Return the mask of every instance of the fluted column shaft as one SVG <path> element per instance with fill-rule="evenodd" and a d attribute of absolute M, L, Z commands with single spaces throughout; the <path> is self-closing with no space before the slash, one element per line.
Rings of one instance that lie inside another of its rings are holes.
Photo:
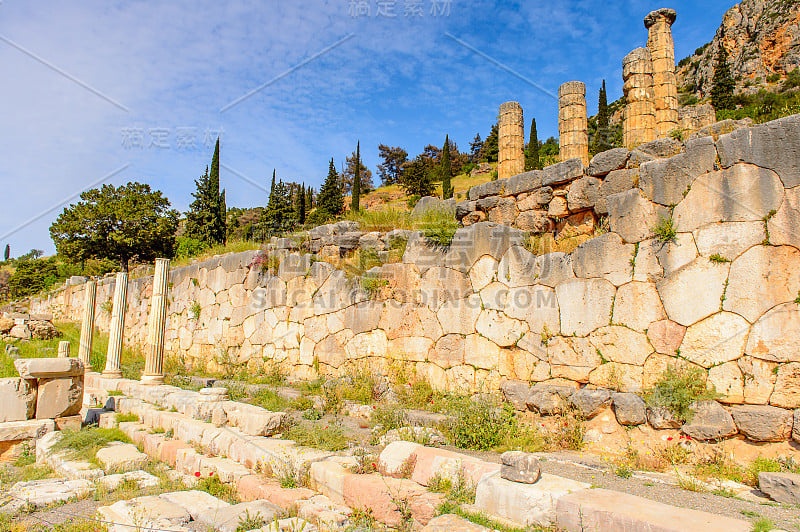
<path fill-rule="evenodd" d="M 116 276 L 115 287 L 110 328 L 109 341 L 106 361 L 106 365 L 103 375 L 107 377 L 118 378 L 122 376 L 121 367 L 121 356 L 123 344 L 124 328 L 124 323 L 127 304 L 128 272 L 118 272 Z"/>
<path fill-rule="evenodd" d="M 70 358 L 70 341 L 60 341 L 58 345 L 58 349 L 57 356 L 59 358 Z"/>
<path fill-rule="evenodd" d="M 524 172 L 524 127 L 523 110 L 518 102 L 512 101 L 500 104 L 498 127 L 498 179 L 505 179 Z"/>
<path fill-rule="evenodd" d="M 588 121 L 585 94 L 586 94 L 585 84 L 578 81 L 570 81 L 561 85 L 559 89 L 559 150 L 560 160 L 564 161 L 574 158 L 580 158 L 584 165 L 588 167 L 589 161 L 588 136 Z"/>
<path fill-rule="evenodd" d="M 653 69 L 653 98 L 655 109 L 657 137 L 667 137 L 671 132 L 679 127 L 678 96 L 675 66 L 674 46 L 671 27 L 677 17 L 673 9 L 661 9 L 651 12 L 644 20 L 645 26 L 648 30 L 648 37 L 647 46 L 651 53 Z"/>
<path fill-rule="evenodd" d="M 94 326 L 96 303 L 97 281 L 93 279 L 87 282 L 85 290 L 86 292 L 83 318 L 80 336 L 79 351 L 78 357 L 83 363 L 87 371 L 91 369 L 91 353 L 93 341 Z"/>
<path fill-rule="evenodd" d="M 144 372 L 141 379 L 142 384 L 164 384 L 163 364 L 168 298 L 168 281 L 170 260 L 161 258 L 156 260 L 150 313 L 148 319 L 148 337 L 146 349 L 146 359 Z"/>

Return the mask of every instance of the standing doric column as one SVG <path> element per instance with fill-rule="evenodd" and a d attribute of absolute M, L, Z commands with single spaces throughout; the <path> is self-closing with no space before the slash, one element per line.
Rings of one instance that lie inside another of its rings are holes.
<path fill-rule="evenodd" d="M 571 81 L 563 84 L 559 87 L 559 144 L 560 160 L 564 161 L 574 158 L 580 158 L 585 167 L 589 165 L 587 109 L 585 95 L 586 91 L 584 83 L 577 81 Z"/>
<path fill-rule="evenodd" d="M 115 287 L 109 337 L 106 365 L 103 375 L 112 378 L 119 378 L 122 376 L 121 367 L 121 354 L 123 345 L 124 325 L 127 303 L 128 273 L 123 271 L 116 274 Z"/>
<path fill-rule="evenodd" d="M 59 358 L 70 358 L 70 341 L 60 341 L 58 345 L 58 349 L 57 356 Z"/>
<path fill-rule="evenodd" d="M 523 109 L 517 101 L 511 101 L 500 104 L 499 113 L 498 142 L 499 151 L 498 158 L 498 179 L 505 179 L 524 172 L 524 128 Z"/>
<path fill-rule="evenodd" d="M 87 371 L 91 370 L 91 353 L 93 341 L 94 325 L 96 305 L 97 280 L 91 279 L 86 284 L 86 290 L 83 319 L 80 336 L 79 352 L 78 357 L 83 363 Z"/>
<path fill-rule="evenodd" d="M 637 48 L 624 57 L 623 64 L 623 89 L 626 100 L 626 106 L 623 116 L 623 147 L 630 150 L 642 144 L 656 139 L 656 128 L 655 109 L 653 101 L 653 83 L 651 55 L 648 48 Z"/>
<path fill-rule="evenodd" d="M 671 27 L 676 19 L 676 13 L 673 9 L 662 8 L 648 14 L 643 21 L 648 31 L 647 47 L 651 54 L 653 73 L 653 100 L 655 108 L 656 124 L 656 131 L 659 138 L 668 136 L 671 132 L 679 127 L 678 96 L 675 66 L 674 46 Z"/>
<path fill-rule="evenodd" d="M 153 288 L 151 300 L 151 308 L 148 320 L 148 337 L 146 349 L 146 360 L 144 372 L 141 379 L 142 384 L 151 384 L 156 385 L 164 383 L 163 364 L 165 335 L 168 300 L 168 281 L 170 260 L 162 258 L 157 258 L 155 264 L 155 271 L 153 281 Z"/>

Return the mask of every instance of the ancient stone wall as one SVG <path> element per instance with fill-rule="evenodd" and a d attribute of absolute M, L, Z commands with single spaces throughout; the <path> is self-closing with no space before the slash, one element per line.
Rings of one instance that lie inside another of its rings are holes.
<path fill-rule="evenodd" d="M 167 355 L 220 365 L 241 364 L 258 373 L 265 362 L 276 362 L 297 379 L 339 374 L 358 364 L 388 374 L 391 367 L 405 366 L 440 389 L 497 391 L 504 380 L 604 387 L 628 392 L 650 387 L 671 363 L 701 368 L 726 403 L 768 404 L 786 409 L 800 406 L 800 120 L 800 114 L 759 126 L 675 144 L 671 139 L 648 148 L 662 151 L 662 157 L 644 158 L 645 152 L 609 151 L 594 158 L 587 173 L 606 174 L 603 179 L 577 172 L 569 187 L 581 180 L 597 180 L 600 188 L 618 179 L 629 183 L 602 197 L 611 230 L 580 245 L 574 252 L 535 256 L 524 247 L 528 232 L 498 223 L 482 222 L 458 229 L 449 248 L 432 245 L 421 232 L 411 232 L 402 261 L 371 269 L 371 282 L 352 277 L 316 256 L 282 251 L 279 269 L 271 273 L 252 266 L 259 252 L 230 255 L 172 271 L 166 344 Z M 547 180 L 565 169 L 559 169 L 484 184 L 471 198 L 506 198 L 525 189 L 531 197 L 564 183 Z M 145 345 L 152 277 L 131 280 L 125 335 L 128 342 Z M 81 317 L 84 285 L 77 284 L 35 301 L 33 309 L 78 321 Z M 113 291 L 113 278 L 98 283 L 99 328 L 108 330 L 107 302 Z M 671 217 L 675 237 L 655 236 L 651 228 Z M 483 194 L 493 186 L 495 196 Z"/>

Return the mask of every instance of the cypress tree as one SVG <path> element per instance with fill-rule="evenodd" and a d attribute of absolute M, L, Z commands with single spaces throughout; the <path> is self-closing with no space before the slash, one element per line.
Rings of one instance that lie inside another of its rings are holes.
<path fill-rule="evenodd" d="M 497 162 L 499 154 L 499 129 L 498 124 L 494 124 L 491 129 L 489 136 L 485 140 L 483 148 L 483 159 L 487 162 Z"/>
<path fill-rule="evenodd" d="M 318 209 L 322 210 L 330 216 L 338 216 L 344 212 L 344 199 L 337 172 L 332 158 L 329 164 L 329 170 L 328 175 L 317 197 L 316 205 Z"/>
<path fill-rule="evenodd" d="M 360 140 L 357 145 L 355 168 L 352 190 L 351 201 L 351 210 L 354 212 L 358 212 L 360 208 L 361 179 L 360 174 L 361 161 L 360 160 Z"/>
<path fill-rule="evenodd" d="M 716 111 L 733 108 L 733 100 L 735 84 L 728 62 L 728 54 L 721 37 L 719 44 L 719 48 L 716 59 L 711 91 L 711 101 L 712 105 Z"/>
<path fill-rule="evenodd" d="M 449 199 L 453 197 L 453 190 L 451 184 L 451 177 L 452 169 L 451 171 L 450 148 L 449 135 L 446 135 L 445 143 L 442 152 L 442 159 L 440 171 L 442 182 L 442 199 Z"/>
<path fill-rule="evenodd" d="M 4 261 L 8 261 L 10 257 L 10 246 L 8 243 L 5 248 L 4 255 Z"/>
<path fill-rule="evenodd" d="M 611 132 L 609 126 L 609 113 L 605 80 L 603 80 L 598 99 L 598 111 L 596 123 L 596 130 L 592 142 L 591 151 L 594 155 L 610 149 L 612 146 L 610 139 Z"/>
<path fill-rule="evenodd" d="M 225 243 L 227 239 L 226 236 L 226 211 L 224 190 L 220 190 L 219 169 L 220 145 L 220 140 L 218 137 L 216 144 L 209 175 L 210 179 L 210 192 L 214 202 L 212 228 L 212 236 L 214 243 Z"/>
<path fill-rule="evenodd" d="M 306 200 L 307 198 L 306 193 L 305 186 L 303 183 L 296 191 L 296 200 L 297 220 L 300 225 L 304 224 L 306 219 Z"/>
<path fill-rule="evenodd" d="M 539 145 L 537 128 L 535 118 L 533 118 L 531 124 L 529 142 L 525 151 L 525 170 L 528 171 L 538 169 L 540 169 L 539 152 Z"/>
<path fill-rule="evenodd" d="M 220 190 L 219 183 L 219 155 L 220 147 L 219 138 L 217 140 L 210 171 L 208 166 L 204 175 L 195 181 L 196 191 L 192 194 L 195 199 L 190 205 L 190 209 L 187 213 L 186 236 L 198 240 L 207 246 L 211 246 L 226 242 L 227 238 L 225 192 Z"/>
<path fill-rule="evenodd" d="M 313 204 L 313 188 L 311 187 L 306 188 L 305 207 L 307 213 L 310 212 L 314 205 Z"/>

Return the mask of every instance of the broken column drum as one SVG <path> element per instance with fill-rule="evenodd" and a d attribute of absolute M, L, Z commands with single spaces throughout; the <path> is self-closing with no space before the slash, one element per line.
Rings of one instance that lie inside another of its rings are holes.
<path fill-rule="evenodd" d="M 663 8 L 652 12 L 645 17 L 644 24 L 648 31 L 647 47 L 650 51 L 651 55 L 653 74 L 653 101 L 655 110 L 657 138 L 666 137 L 679 127 L 678 96 L 675 66 L 674 46 L 671 28 L 677 16 L 675 10 Z"/>

